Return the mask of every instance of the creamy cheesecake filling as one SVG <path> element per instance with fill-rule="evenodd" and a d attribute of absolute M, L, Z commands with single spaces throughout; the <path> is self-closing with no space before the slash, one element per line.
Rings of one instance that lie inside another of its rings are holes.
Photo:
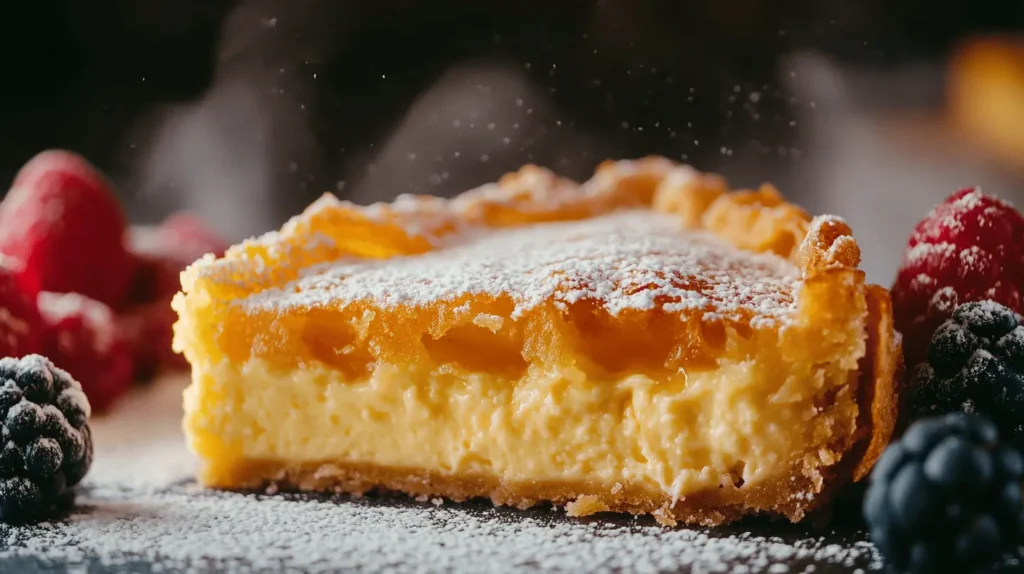
<path fill-rule="evenodd" d="M 241 364 L 226 361 L 193 370 L 194 383 L 186 392 L 184 425 L 192 448 L 206 461 L 201 481 L 212 486 L 233 486 L 246 463 L 255 461 L 318 462 L 344 461 L 400 468 L 420 468 L 453 475 L 495 477 L 505 481 L 582 481 L 628 484 L 661 491 L 677 500 L 699 491 L 722 487 L 754 487 L 805 461 L 811 468 L 836 463 L 828 446 L 853 433 L 858 410 L 850 371 L 837 364 L 813 365 L 791 363 L 763 352 L 757 359 L 656 380 L 641 374 L 598 380 L 569 364 L 553 366 L 531 365 L 518 381 L 441 364 L 430 370 L 410 371 L 388 363 L 377 366 L 370 377 L 353 380 L 318 361 L 288 368 L 257 357 Z"/>

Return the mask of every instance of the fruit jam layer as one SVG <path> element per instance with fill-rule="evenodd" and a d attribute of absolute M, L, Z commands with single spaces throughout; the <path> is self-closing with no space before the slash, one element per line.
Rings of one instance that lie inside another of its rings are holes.
<path fill-rule="evenodd" d="M 610 379 L 593 379 L 568 361 L 560 364 L 532 365 L 518 378 L 469 371 L 449 364 L 414 371 L 394 364 L 379 364 L 368 377 L 351 378 L 324 363 L 310 362 L 289 368 L 256 358 L 243 363 L 224 361 L 194 369 L 192 385 L 186 392 L 184 425 L 192 448 L 205 460 L 200 480 L 209 486 L 238 486 L 244 468 L 253 461 L 322 462 L 341 461 L 437 471 L 450 475 L 489 476 L 509 481 L 538 480 L 583 480 L 643 486 L 678 498 L 720 486 L 753 488 L 796 466 L 828 466 L 837 462 L 835 450 L 848 443 L 857 417 L 855 373 L 838 363 L 820 364 L 785 362 L 772 344 L 765 344 L 754 359 L 655 380 L 645 374 L 622 374 Z"/>

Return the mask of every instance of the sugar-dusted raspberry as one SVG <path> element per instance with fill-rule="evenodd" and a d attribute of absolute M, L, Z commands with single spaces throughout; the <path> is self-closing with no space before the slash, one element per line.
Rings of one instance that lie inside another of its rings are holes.
<path fill-rule="evenodd" d="M 162 371 L 184 369 L 189 365 L 180 354 L 175 353 L 172 349 L 173 326 L 178 317 L 176 312 L 172 309 L 168 300 L 161 300 L 156 302 L 136 306 L 120 314 L 118 318 L 119 329 L 130 347 L 135 367 L 135 379 L 142 381 L 150 380 Z"/>
<path fill-rule="evenodd" d="M 120 332 L 113 313 L 106 305 L 78 294 L 62 294 L 43 292 L 38 297 L 39 308 L 45 325 L 44 346 L 46 353 L 58 367 L 75 373 L 94 410 L 105 411 L 130 388 L 133 372 L 132 356 L 128 344 Z"/>
<path fill-rule="evenodd" d="M 190 264 L 207 253 L 221 256 L 228 244 L 194 215 L 181 213 L 172 216 L 158 226 L 139 226 L 131 228 L 129 246 L 137 261 L 136 270 L 129 304 L 121 309 L 119 320 L 120 327 L 131 348 L 136 368 L 136 379 L 147 380 L 162 370 L 185 368 L 188 363 L 171 349 L 172 327 L 178 316 L 170 307 L 171 298 L 180 290 L 180 273 Z"/>
<path fill-rule="evenodd" d="M 0 356 L 17 357 L 35 353 L 40 350 L 41 321 L 34 298 L 23 292 L 17 280 L 17 262 L 0 255 Z"/>
<path fill-rule="evenodd" d="M 227 242 L 196 217 L 188 213 L 180 213 L 171 216 L 158 226 L 135 226 L 129 232 L 129 248 L 137 261 L 130 302 L 134 304 L 146 304 L 170 299 L 180 288 L 180 272 L 193 262 L 209 252 L 220 257 L 227 248 Z"/>
<path fill-rule="evenodd" d="M 892 290 L 896 327 L 904 334 L 904 349 L 908 366 L 913 367 L 924 359 L 932 332 L 948 318 L 957 305 L 973 301 L 992 300 L 1021 313 L 1022 300 L 1019 286 L 1024 285 L 1024 218 L 1010 203 L 982 194 L 979 188 L 966 188 L 952 195 L 918 224 L 910 238 L 908 249 Z"/>
<path fill-rule="evenodd" d="M 15 185 L 0 205 L 0 251 L 21 263 L 18 277 L 23 291 L 30 295 L 43 291 L 76 292 L 112 305 L 118 305 L 129 287 L 133 271 L 133 261 L 124 246 L 125 217 L 108 181 L 83 158 L 71 152 L 52 150 L 40 154 L 28 162 L 17 175 Z"/>

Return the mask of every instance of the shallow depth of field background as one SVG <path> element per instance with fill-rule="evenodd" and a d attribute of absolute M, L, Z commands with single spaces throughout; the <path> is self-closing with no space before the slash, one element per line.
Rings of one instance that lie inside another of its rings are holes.
<path fill-rule="evenodd" d="M 731 0 L 650 1 L 646 0 L 473 2 L 465 0 L 258 0 L 40 1 L 14 4 L 6 11 L 0 49 L 5 85 L 0 94 L 0 177 L 7 182 L 22 163 L 42 148 L 63 147 L 81 152 L 113 177 L 133 220 L 147 223 L 178 209 L 193 209 L 234 240 L 276 227 L 326 190 L 364 204 L 408 192 L 452 195 L 531 161 L 583 179 L 601 159 L 659 154 L 725 174 L 738 187 L 769 180 L 813 211 L 834 211 L 849 218 L 863 246 L 870 279 L 889 283 L 912 224 L 932 205 L 959 187 L 974 184 L 1024 204 L 1024 162 L 997 161 L 960 139 L 944 122 L 945 78 L 950 57 L 969 39 L 997 34 L 1024 35 L 1024 2 Z"/>

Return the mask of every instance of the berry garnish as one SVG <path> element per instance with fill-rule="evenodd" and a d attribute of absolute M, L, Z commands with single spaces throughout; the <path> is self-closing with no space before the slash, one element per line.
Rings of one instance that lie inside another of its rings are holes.
<path fill-rule="evenodd" d="M 993 564 L 1004 551 L 1016 548 L 1024 519 L 1021 488 L 1024 462 L 1019 451 L 1000 442 L 996 426 L 985 417 L 957 413 L 939 417 L 923 419 L 911 425 L 900 441 L 890 445 L 876 465 L 864 500 L 863 509 L 873 542 L 897 570 L 913 572 L 967 572 Z"/>
<path fill-rule="evenodd" d="M 137 261 L 136 270 L 128 306 L 122 310 L 119 320 L 123 332 L 131 347 L 136 369 L 136 378 L 144 380 L 165 369 L 178 369 L 187 367 L 187 362 L 171 349 L 172 327 L 178 316 L 171 308 L 171 298 L 181 289 L 180 274 L 189 265 L 207 253 L 221 256 L 227 247 L 227 243 L 195 217 L 185 212 L 171 217 L 158 226 L 140 226 L 131 228 L 129 245 Z"/>
<path fill-rule="evenodd" d="M 131 229 L 129 237 L 129 247 L 138 262 L 132 288 L 131 304 L 143 304 L 166 300 L 169 306 L 170 298 L 180 290 L 180 274 L 187 266 L 208 253 L 221 256 L 227 248 L 227 243 L 195 216 L 187 213 L 179 213 L 170 217 L 158 226 L 136 226 Z"/>
<path fill-rule="evenodd" d="M 22 291 L 18 283 L 16 262 L 0 255 L 0 356 L 22 356 L 40 351 L 40 341 L 41 321 L 34 298 L 27 295 Z"/>
<path fill-rule="evenodd" d="M 90 405 L 78 382 L 47 359 L 38 355 L 30 355 L 20 359 L 8 357 L 0 359 L 0 498 L 0 520 L 9 523 L 19 523 L 41 519 L 70 506 L 75 498 L 72 488 L 85 476 L 92 462 L 93 450 L 91 432 L 88 424 Z"/>
<path fill-rule="evenodd" d="M 133 367 L 130 349 L 120 331 L 112 311 L 104 304 L 77 294 L 60 294 L 45 292 L 39 294 L 38 303 L 45 327 L 44 336 L 44 349 L 57 365 L 75 373 L 95 411 L 104 411 L 129 389 L 133 375 Z"/>
<path fill-rule="evenodd" d="M 150 380 L 162 370 L 187 368 L 188 364 L 184 357 L 172 350 L 173 326 L 179 317 L 167 299 L 159 302 L 136 306 L 118 316 L 119 329 L 131 349 L 135 371 L 135 379 L 144 381 Z"/>
<path fill-rule="evenodd" d="M 904 336 L 904 348 L 907 365 L 912 368 L 925 358 L 928 343 L 934 330 L 946 320 L 957 304 L 991 299 L 1020 313 L 1022 302 L 1019 286 L 1024 285 L 1024 217 L 1009 203 L 984 194 L 977 188 L 968 188 L 957 192 L 933 210 L 913 231 L 904 260 L 892 290 L 896 327 Z"/>
<path fill-rule="evenodd" d="M 133 262 L 124 245 L 125 217 L 106 179 L 82 158 L 69 152 L 54 150 L 39 154 L 25 165 L 16 177 L 14 186 L 0 205 L 0 251 L 19 261 L 21 266 L 18 277 L 23 291 L 33 296 L 40 291 L 77 292 L 111 305 L 117 305 L 127 292 L 133 271 Z"/>
<path fill-rule="evenodd" d="M 1006 439 L 1024 448 L 1024 330 L 1016 313 L 994 301 L 968 303 L 958 307 L 951 317 L 936 330 L 932 338 L 926 361 L 917 368 L 911 381 L 909 404 L 912 416 L 916 417 L 960 411 L 981 413 L 991 418 Z"/>

